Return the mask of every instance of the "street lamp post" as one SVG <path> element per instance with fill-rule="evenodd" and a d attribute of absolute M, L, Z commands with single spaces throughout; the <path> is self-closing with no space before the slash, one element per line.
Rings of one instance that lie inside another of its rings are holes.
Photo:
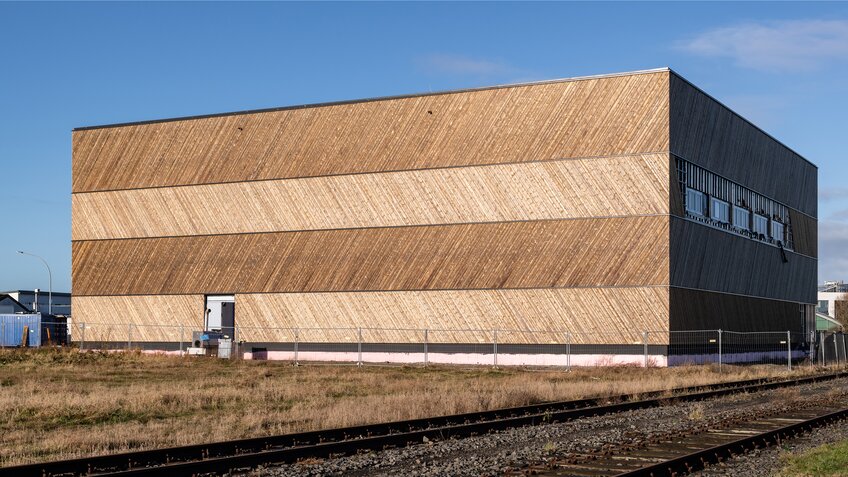
<path fill-rule="evenodd" d="M 52 273 L 50 268 L 46 260 L 40 256 L 34 254 L 19 250 L 18 253 L 20 254 L 32 256 L 42 261 L 46 267 L 48 271 L 49 282 L 48 297 L 48 314 L 52 316 Z"/>

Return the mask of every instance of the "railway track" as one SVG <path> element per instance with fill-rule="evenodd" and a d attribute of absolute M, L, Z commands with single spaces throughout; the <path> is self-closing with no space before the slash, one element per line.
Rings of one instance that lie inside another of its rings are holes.
<path fill-rule="evenodd" d="M 557 402 L 489 411 L 361 426 L 176 447 L 0 468 L 0 477 L 115 476 L 191 476 L 235 473 L 271 463 L 290 463 L 309 458 L 322 458 L 421 443 L 424 439 L 435 440 L 465 437 L 517 427 L 557 422 L 692 401 L 698 401 L 738 393 L 754 392 L 813 383 L 848 377 L 848 372 L 835 373 L 780 381 L 752 380 L 670 390 L 632 396 L 624 395 L 607 398 Z"/>
<path fill-rule="evenodd" d="M 547 477 L 665 477 L 684 475 L 759 448 L 774 445 L 817 427 L 848 418 L 848 403 L 844 400 L 825 403 L 816 403 L 782 412 L 751 416 L 746 419 L 738 419 L 720 426 L 694 429 L 688 432 L 656 438 L 649 444 L 637 447 L 608 448 L 596 453 L 569 456 L 546 463 L 545 467 L 535 466 L 521 472 Z"/>

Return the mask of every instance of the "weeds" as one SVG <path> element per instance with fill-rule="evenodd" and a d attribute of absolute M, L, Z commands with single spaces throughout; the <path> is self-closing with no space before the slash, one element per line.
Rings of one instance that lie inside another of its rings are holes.
<path fill-rule="evenodd" d="M 400 367 L 292 366 L 288 362 L 236 361 L 144 355 L 137 352 L 87 352 L 47 350 L 0 350 L 0 466 L 212 441 L 477 411 L 545 402 L 585 398 L 592 399 L 731 380 L 754 379 L 780 372 L 772 367 L 726 367 L 721 375 L 707 367 L 653 368 L 617 367 L 538 370 L 443 367 Z"/>
<path fill-rule="evenodd" d="M 700 402 L 692 405 L 688 416 L 689 420 L 694 421 L 701 421 L 705 418 L 704 405 Z"/>

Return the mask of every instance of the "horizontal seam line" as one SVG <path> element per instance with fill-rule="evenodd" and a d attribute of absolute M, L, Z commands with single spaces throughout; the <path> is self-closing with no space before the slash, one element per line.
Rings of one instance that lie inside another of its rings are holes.
<path fill-rule="evenodd" d="M 784 299 L 762 296 L 731 292 L 706 289 L 700 288 L 688 287 L 677 285 L 669 285 L 669 288 L 674 288 L 684 290 L 697 291 L 707 293 L 722 294 L 754 299 L 758 299 L 783 302 L 797 304 L 813 305 L 814 303 Z"/>
<path fill-rule="evenodd" d="M 780 250 L 780 248 L 772 244 L 742 236 L 716 227 L 712 227 L 709 225 L 696 220 L 691 219 L 674 214 L 669 214 L 671 217 L 690 223 L 696 224 L 704 227 L 710 230 L 714 230 L 718 232 L 722 232 L 737 238 L 750 241 L 757 244 L 766 246 Z M 818 257 L 813 257 L 790 249 L 784 248 L 785 253 L 789 253 L 813 260 L 818 261 Z"/>
<path fill-rule="evenodd" d="M 518 223 L 549 222 L 587 220 L 610 220 L 635 218 L 665 217 L 671 215 L 670 213 L 661 213 L 657 214 L 647 214 L 612 216 L 569 217 L 561 218 L 527 219 L 463 222 L 456 222 L 424 224 L 387 225 L 383 226 L 346 227 L 271 231 L 242 232 L 184 235 L 115 238 L 93 239 L 72 239 L 71 243 L 115 241 L 163 239 L 246 235 L 275 234 L 289 234 L 319 232 L 329 232 L 357 230 L 367 230 L 436 227 L 450 227 L 468 225 L 486 225 Z"/>
<path fill-rule="evenodd" d="M 292 177 L 285 177 L 262 179 L 232 180 L 228 181 L 165 185 L 92 190 L 72 191 L 72 195 L 156 189 L 193 187 L 245 183 L 278 181 L 332 177 L 365 175 L 370 174 L 384 174 L 421 171 L 428 171 L 478 167 L 491 167 L 507 165 L 515 165 L 541 163 L 603 159 L 616 158 L 616 157 L 627 158 L 638 156 L 660 154 L 672 154 L 667 150 L 639 152 L 630 153 L 572 157 L 564 157 L 545 159 L 537 159 L 525 161 L 511 161 L 483 164 L 469 164 L 438 166 L 415 168 L 405 168 L 385 170 L 323 174 Z"/>
<path fill-rule="evenodd" d="M 563 287 L 539 287 L 507 288 L 450 288 L 428 289 L 401 289 L 369 290 L 329 290 L 307 291 L 261 291 L 220 293 L 220 294 L 245 295 L 290 294 L 330 294 L 353 293 L 402 293 L 425 292 L 476 291 L 507 291 L 514 290 L 519 291 L 542 290 L 592 289 L 650 288 L 669 288 L 668 284 L 646 284 L 644 285 L 594 285 Z M 200 292 L 192 293 L 180 292 L 182 293 L 142 293 L 120 294 L 102 294 L 98 295 L 88 294 L 73 295 L 77 297 L 113 297 L 130 296 L 134 297 L 178 296 L 203 297 L 207 295 L 218 295 L 219 293 Z"/>
<path fill-rule="evenodd" d="M 731 292 L 664 284 L 645 284 L 643 285 L 595 285 L 560 287 L 534 287 L 512 288 L 456 288 L 434 289 L 394 289 L 372 290 L 330 290 L 308 291 L 263 291 L 210 293 L 213 295 L 257 295 L 280 294 L 304 294 L 315 295 L 361 293 L 441 293 L 453 291 L 481 292 L 488 291 L 517 291 L 548 290 L 566 290 L 571 289 L 580 290 L 603 289 L 661 288 L 670 288 L 736 296 L 747 298 L 768 300 L 799 304 L 814 304 L 814 303 Z M 168 296 L 203 297 L 211 294 L 206 292 L 183 292 L 179 293 L 140 293 L 118 294 L 75 294 L 74 297 L 149 297 Z"/>

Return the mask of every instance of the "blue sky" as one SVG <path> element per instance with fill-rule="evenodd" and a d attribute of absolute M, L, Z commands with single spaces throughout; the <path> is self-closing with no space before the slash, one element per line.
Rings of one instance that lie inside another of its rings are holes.
<path fill-rule="evenodd" d="M 848 279 L 848 164 L 845 160 L 848 141 L 848 3 L 315 3 L 96 3 L 0 3 L 0 206 L 6 215 L 0 241 L 0 289 L 47 287 L 46 272 L 36 259 L 15 254 L 20 248 L 45 256 L 54 270 L 54 290 L 70 289 L 70 176 L 72 128 L 80 126 L 507 83 L 663 67 L 672 68 L 819 166 L 820 202 L 820 278 Z"/>

